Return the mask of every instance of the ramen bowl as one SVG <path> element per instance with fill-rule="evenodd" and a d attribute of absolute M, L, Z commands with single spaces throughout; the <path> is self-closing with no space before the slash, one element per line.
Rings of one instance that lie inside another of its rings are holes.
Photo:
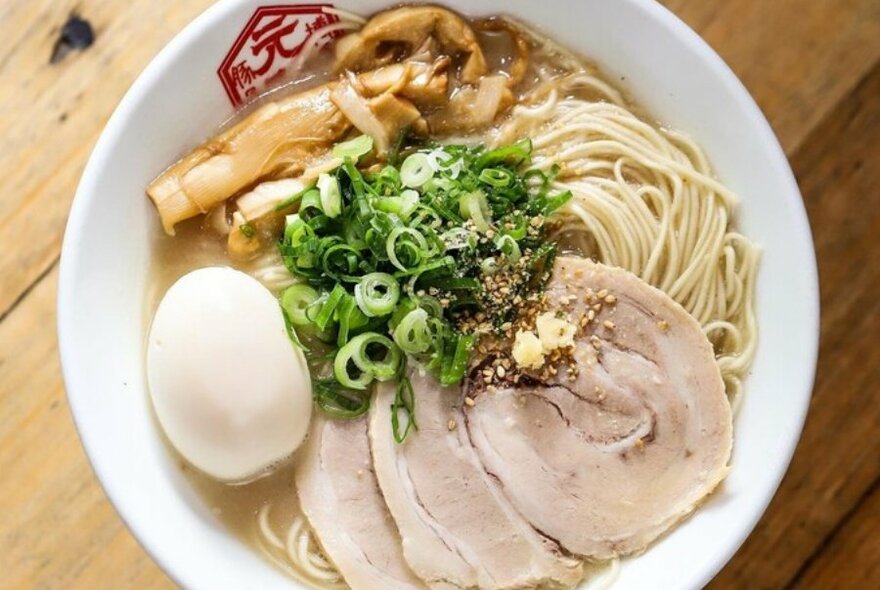
<path fill-rule="evenodd" d="M 74 201 L 63 246 L 58 307 L 60 349 L 69 400 L 84 447 L 106 493 L 136 538 L 171 578 L 185 588 L 306 588 L 272 565 L 228 531 L 194 491 L 162 437 L 148 401 L 144 366 L 153 236 L 159 231 L 157 218 L 144 192 L 145 186 L 187 147 L 198 144 L 252 96 L 270 88 L 282 74 L 296 37 L 332 24 L 318 5 L 221 0 L 190 24 L 152 61 L 119 105 L 92 153 Z M 653 0 L 564 0 L 549 5 L 519 0 L 485 0 L 476 11 L 470 2 L 450 0 L 444 4 L 469 16 L 508 14 L 530 24 L 554 40 L 597 63 L 612 80 L 619 80 L 632 97 L 665 125 L 687 133 L 703 146 L 719 178 L 742 198 L 737 226 L 763 249 L 755 302 L 761 340 L 735 423 L 735 443 L 730 475 L 701 509 L 641 555 L 623 560 L 614 588 L 692 589 L 705 585 L 731 557 L 760 518 L 786 470 L 797 441 L 809 403 L 817 351 L 819 310 L 816 266 L 806 214 L 790 167 L 764 116 L 730 69 L 696 34 Z M 334 6 L 366 16 L 391 4 L 379 0 L 346 0 Z M 266 23 L 293 16 L 298 25 L 283 35 L 264 37 Z"/>

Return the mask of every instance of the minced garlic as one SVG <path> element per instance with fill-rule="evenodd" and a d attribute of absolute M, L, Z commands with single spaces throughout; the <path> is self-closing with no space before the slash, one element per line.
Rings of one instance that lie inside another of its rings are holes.
<path fill-rule="evenodd" d="M 524 368 L 538 369 L 544 364 L 544 353 L 541 340 L 531 331 L 518 330 L 512 349 L 512 354 L 513 358 L 518 365 Z"/>
<path fill-rule="evenodd" d="M 559 348 L 564 348 L 574 346 L 574 339 L 577 329 L 575 325 L 565 319 L 557 318 L 553 312 L 547 312 L 540 315 L 536 318 L 536 327 L 543 351 L 547 353 Z"/>

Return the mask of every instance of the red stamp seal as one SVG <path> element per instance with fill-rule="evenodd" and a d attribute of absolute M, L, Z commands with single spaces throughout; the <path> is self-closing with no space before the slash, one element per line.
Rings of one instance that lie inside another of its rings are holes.
<path fill-rule="evenodd" d="M 340 36 L 345 32 L 335 25 L 340 21 L 338 15 L 326 11 L 332 4 L 302 4 L 258 7 L 239 35 L 217 71 L 227 95 L 234 106 L 238 107 L 284 78 L 288 68 L 309 42 L 326 37 L 333 38 Z"/>

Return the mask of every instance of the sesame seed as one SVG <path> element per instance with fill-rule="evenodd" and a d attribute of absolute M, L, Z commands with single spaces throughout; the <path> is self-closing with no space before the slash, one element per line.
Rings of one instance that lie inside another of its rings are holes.
<path fill-rule="evenodd" d="M 596 316 L 596 312 L 594 310 L 590 309 L 587 314 L 587 318 L 590 322 L 594 320 Z"/>
<path fill-rule="evenodd" d="M 666 320 L 662 320 L 658 322 L 658 326 L 661 331 L 666 332 L 669 330 L 669 325 L 667 321 Z"/>
<path fill-rule="evenodd" d="M 475 403 L 474 399 L 468 396 L 467 395 L 464 399 L 465 404 L 470 407 L 474 407 Z"/>
<path fill-rule="evenodd" d="M 609 320 L 604 320 L 603 325 L 606 329 L 610 330 L 614 330 L 616 326 L 613 322 Z"/>
<path fill-rule="evenodd" d="M 599 291 L 597 295 L 599 299 L 603 299 L 607 297 L 608 293 L 608 291 L 607 289 L 603 289 Z"/>
<path fill-rule="evenodd" d="M 499 365 L 496 370 L 496 374 L 497 374 L 499 378 L 504 378 L 506 374 L 506 371 L 504 367 Z"/>
<path fill-rule="evenodd" d="M 456 428 L 456 422 L 454 419 L 450 419 L 447 426 L 449 431 L 454 431 Z"/>
<path fill-rule="evenodd" d="M 614 295 L 609 295 L 604 298 L 605 303 L 612 304 L 616 303 L 617 299 Z"/>

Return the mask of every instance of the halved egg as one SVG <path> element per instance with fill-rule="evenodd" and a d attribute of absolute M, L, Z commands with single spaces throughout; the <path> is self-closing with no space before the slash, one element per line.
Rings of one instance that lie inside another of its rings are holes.
<path fill-rule="evenodd" d="M 175 282 L 164 296 L 154 317 L 148 338 L 147 363 L 148 385 L 159 422 L 171 443 L 189 463 L 211 476 L 226 481 L 243 480 L 259 473 L 295 451 L 307 433 L 312 411 L 311 381 L 304 356 L 289 340 L 277 299 L 257 281 L 246 274 L 226 267 L 211 267 L 192 271 Z"/>

